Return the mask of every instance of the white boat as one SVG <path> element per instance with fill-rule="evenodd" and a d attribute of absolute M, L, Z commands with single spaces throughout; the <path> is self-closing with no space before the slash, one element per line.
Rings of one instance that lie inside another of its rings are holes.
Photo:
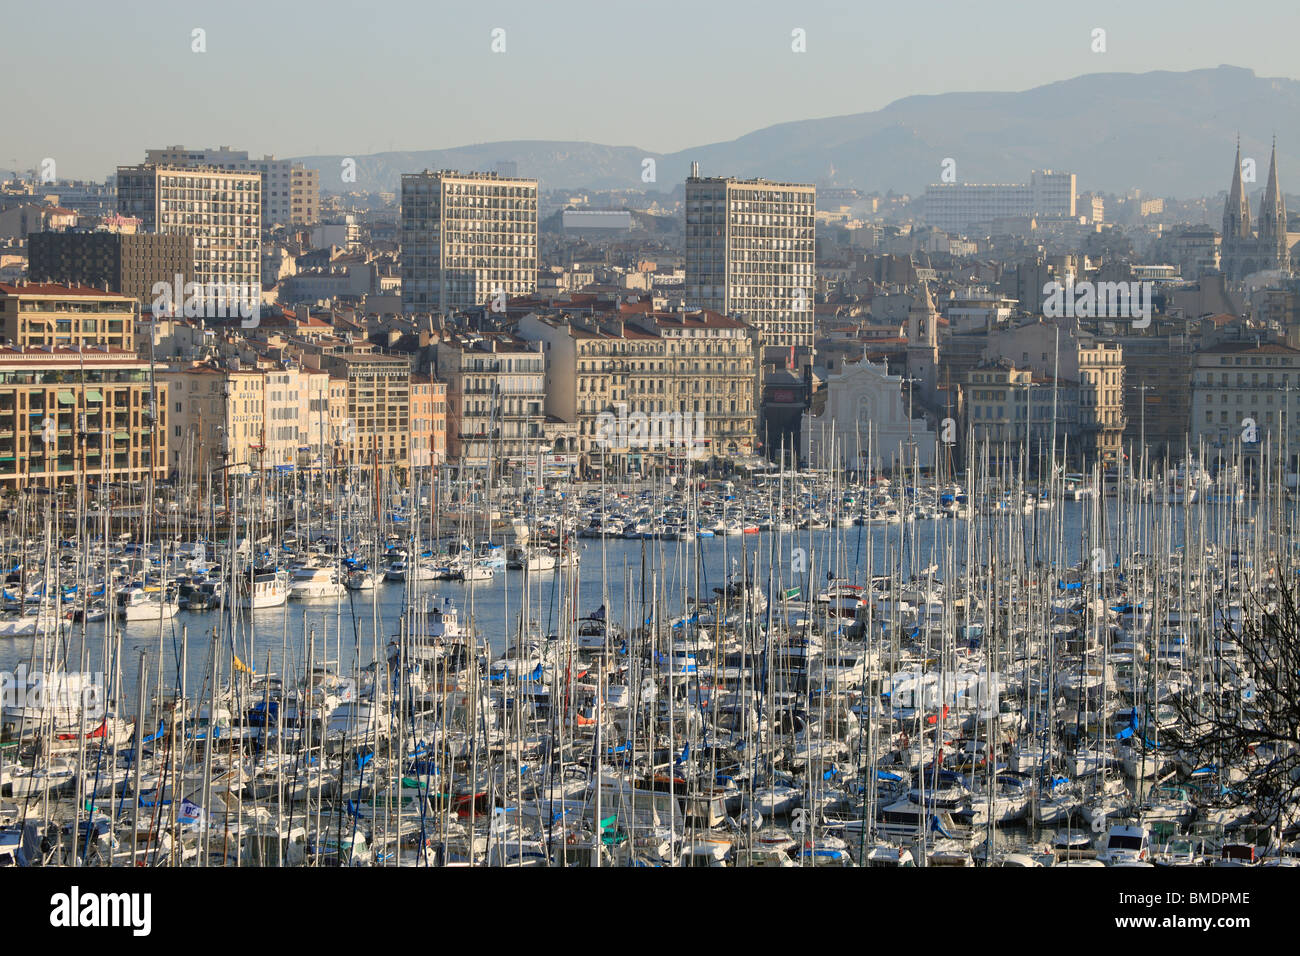
<path fill-rule="evenodd" d="M 801 805 L 803 794 L 799 789 L 790 786 L 775 785 L 767 787 L 756 788 L 751 795 L 746 795 L 744 804 L 746 808 L 767 818 L 787 814 Z"/>
<path fill-rule="evenodd" d="M 42 631 L 52 632 L 57 628 L 70 626 L 70 622 L 57 610 L 51 606 L 47 605 L 39 608 L 33 607 L 19 614 L 7 614 L 0 618 L 0 638 L 32 636 Z"/>
<path fill-rule="evenodd" d="M 875 828 L 877 835 L 892 839 L 900 839 L 906 842 L 921 838 L 928 831 L 934 840 L 951 840 L 964 846 L 967 852 L 984 840 L 987 831 L 983 829 L 963 828 L 954 822 L 950 813 L 942 809 L 925 809 L 905 796 L 879 810 Z"/>
<path fill-rule="evenodd" d="M 179 599 L 177 593 L 170 588 L 165 592 L 155 587 L 133 587 L 120 590 L 117 594 L 116 606 L 118 618 L 130 622 L 155 621 L 169 619 L 177 614 L 179 609 Z"/>
<path fill-rule="evenodd" d="M 326 742 L 335 748 L 344 747 L 360 741 L 371 744 L 387 736 L 389 721 L 382 707 L 370 701 L 358 699 L 340 704 L 330 715 L 324 729 Z"/>
<path fill-rule="evenodd" d="M 1091 483 L 1085 475 L 1076 473 L 1064 475 L 1063 497 L 1068 500 L 1079 501 L 1098 497 L 1099 491 L 1095 484 Z"/>
<path fill-rule="evenodd" d="M 347 591 L 337 569 L 307 567 L 296 570 L 290 585 L 290 597 L 299 600 L 305 600 L 340 597 Z"/>
<path fill-rule="evenodd" d="M 3 790 L 0 795 L 28 801 L 46 794 L 58 794 L 73 787 L 77 778 L 75 761 L 68 758 L 53 758 L 45 765 L 34 767 L 17 766 L 7 771 L 2 784 Z"/>
<path fill-rule="evenodd" d="M 384 576 L 379 572 L 366 569 L 353 569 L 347 576 L 345 584 L 348 589 L 355 590 L 373 590 Z"/>
<path fill-rule="evenodd" d="M 521 546 L 511 546 L 508 551 L 506 567 L 512 570 L 523 570 L 531 572 L 537 572 L 553 570 L 558 562 L 556 556 L 551 552 L 544 549 Z"/>
<path fill-rule="evenodd" d="M 1146 862 L 1150 856 L 1150 835 L 1146 827 L 1127 824 L 1115 824 L 1108 829 L 1102 848 L 1096 853 L 1096 859 L 1109 866 Z"/>
<path fill-rule="evenodd" d="M 467 582 L 475 582 L 490 581 L 494 579 L 495 573 L 492 567 L 477 562 L 463 563 L 459 568 L 452 572 L 451 579 Z"/>
<path fill-rule="evenodd" d="M 250 583 L 246 577 L 241 575 L 238 579 L 240 592 L 238 606 L 244 608 L 260 609 L 283 606 L 287 601 L 290 590 L 289 575 L 282 570 L 272 572 L 259 572 L 254 574 L 250 589 Z"/>
<path fill-rule="evenodd" d="M 909 849 L 889 843 L 881 842 L 865 848 L 861 855 L 860 865 L 869 867 L 880 868 L 915 867 L 914 857 Z"/>

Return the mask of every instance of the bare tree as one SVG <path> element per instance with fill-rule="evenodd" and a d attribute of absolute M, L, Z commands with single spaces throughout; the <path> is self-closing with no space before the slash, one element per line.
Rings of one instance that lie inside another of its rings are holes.
<path fill-rule="evenodd" d="M 1179 725 L 1165 734 L 1165 742 L 1180 752 L 1185 771 L 1200 771 L 1218 781 L 1228 801 L 1251 807 L 1257 821 L 1280 833 L 1300 820 L 1300 643 L 1300 583 L 1295 571 L 1285 573 L 1280 562 L 1263 575 L 1263 585 L 1251 588 L 1244 579 L 1240 591 L 1225 591 L 1216 597 L 1205 659 L 1192 661 L 1194 677 L 1175 699 Z"/>

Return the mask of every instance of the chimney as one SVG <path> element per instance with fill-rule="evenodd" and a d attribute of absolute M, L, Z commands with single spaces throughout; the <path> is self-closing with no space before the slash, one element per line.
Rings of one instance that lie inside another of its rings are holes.
<path fill-rule="evenodd" d="M 699 178 L 699 163 L 696 161 L 692 161 L 691 166 L 691 178 Z"/>

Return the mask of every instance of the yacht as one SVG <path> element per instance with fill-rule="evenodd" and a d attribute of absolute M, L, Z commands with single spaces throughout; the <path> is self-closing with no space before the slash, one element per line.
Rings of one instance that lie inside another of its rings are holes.
<path fill-rule="evenodd" d="M 128 622 L 157 621 L 168 619 L 176 615 L 179 609 L 179 600 L 177 592 L 170 588 L 164 591 L 155 586 L 148 587 L 134 586 L 118 591 L 116 604 L 118 617 Z"/>
<path fill-rule="evenodd" d="M 240 592 L 238 606 L 242 608 L 262 609 L 283 606 L 287 601 L 290 590 L 290 581 L 287 571 L 261 571 L 254 574 L 250 585 L 248 578 L 242 575 L 237 578 Z"/>

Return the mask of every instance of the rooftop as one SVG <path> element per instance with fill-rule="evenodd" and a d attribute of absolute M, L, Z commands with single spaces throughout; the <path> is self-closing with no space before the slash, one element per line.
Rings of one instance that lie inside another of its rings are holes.
<path fill-rule="evenodd" d="M 134 301 L 130 296 L 82 285 L 66 285 L 55 283 L 35 283 L 25 281 L 18 283 L 0 283 L 0 295 L 31 297 L 68 297 L 79 296 L 121 300 L 125 306 Z"/>

